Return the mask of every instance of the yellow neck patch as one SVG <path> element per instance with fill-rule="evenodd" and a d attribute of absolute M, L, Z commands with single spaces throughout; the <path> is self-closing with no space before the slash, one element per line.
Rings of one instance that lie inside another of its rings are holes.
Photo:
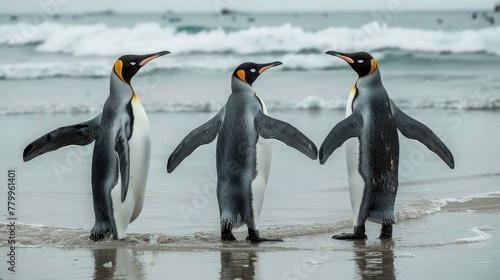
<path fill-rule="evenodd" d="M 139 101 L 138 97 L 133 89 L 132 90 L 132 102 L 139 102 Z"/>
<path fill-rule="evenodd" d="M 238 78 L 246 83 L 247 83 L 245 76 L 245 71 L 243 70 L 238 70 L 236 74 L 237 74 Z"/>
<path fill-rule="evenodd" d="M 264 108 L 261 98 L 260 100 L 260 96 L 255 92 L 254 91 L 254 95 L 257 99 L 258 100 L 262 110 L 264 110 Z"/>
<path fill-rule="evenodd" d="M 123 63 L 121 60 L 117 60 L 115 63 L 114 68 L 115 73 L 124 83 L 125 81 L 122 75 Z"/>
<path fill-rule="evenodd" d="M 377 61 L 376 63 L 375 59 L 372 58 L 371 61 L 371 67 L 370 71 L 368 75 L 373 73 L 377 68 Z"/>
<path fill-rule="evenodd" d="M 352 88 L 350 93 L 350 97 L 354 97 L 357 92 L 357 88 L 355 83 Z"/>

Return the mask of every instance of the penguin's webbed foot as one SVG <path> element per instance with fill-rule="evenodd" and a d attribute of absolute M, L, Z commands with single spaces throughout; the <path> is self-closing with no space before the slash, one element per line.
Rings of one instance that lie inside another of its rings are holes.
<path fill-rule="evenodd" d="M 366 239 L 367 239 L 367 235 L 365 233 L 365 226 L 363 225 L 361 226 L 355 226 L 353 232 L 354 233 L 343 233 L 340 235 L 335 235 L 332 237 L 333 239 L 344 240 Z"/>
<path fill-rule="evenodd" d="M 381 234 L 380 233 L 379 239 L 392 239 L 392 228 L 393 230 L 392 224 L 388 224 L 390 225 L 382 225 Z"/>
<path fill-rule="evenodd" d="M 259 232 L 258 230 L 249 229 L 248 232 L 249 232 L 249 236 L 245 239 L 248 241 L 253 242 L 251 243 L 270 242 L 282 242 L 284 241 L 280 238 L 272 238 L 260 237 Z"/>
<path fill-rule="evenodd" d="M 111 230 L 104 224 L 100 223 L 96 223 L 93 227 L 90 233 L 90 239 L 94 241 L 98 241 L 103 239 L 107 236 L 105 235 Z"/>
<path fill-rule="evenodd" d="M 232 233 L 231 230 L 226 230 L 228 229 L 221 231 L 221 240 L 224 241 L 235 241 L 236 239 Z"/>
<path fill-rule="evenodd" d="M 367 234 L 357 235 L 353 233 L 343 233 L 339 235 L 335 235 L 331 238 L 341 240 L 348 240 L 363 239 L 367 239 Z"/>
<path fill-rule="evenodd" d="M 249 236 L 245 239 L 248 241 L 252 242 L 252 243 L 269 242 L 283 242 L 283 239 L 279 238 L 275 238 L 257 237 L 251 237 Z"/>

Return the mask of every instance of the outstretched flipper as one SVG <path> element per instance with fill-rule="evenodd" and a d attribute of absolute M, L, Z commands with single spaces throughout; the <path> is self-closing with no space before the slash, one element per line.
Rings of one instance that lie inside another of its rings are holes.
<path fill-rule="evenodd" d="M 412 118 L 399 109 L 396 105 L 392 99 L 391 102 L 391 109 L 398 128 L 401 133 L 407 138 L 417 140 L 426 146 L 430 150 L 436 154 L 452 169 L 454 169 L 454 160 L 453 156 L 451 152 L 444 143 L 440 140 L 438 136 L 433 132 L 425 125 Z"/>
<path fill-rule="evenodd" d="M 129 141 L 128 143 L 129 138 L 126 132 L 122 129 L 117 133 L 116 145 L 115 149 L 119 157 L 120 162 L 119 162 L 121 178 L 121 202 L 123 203 L 126 197 L 128 189 L 129 184 L 130 166 L 130 152 Z"/>
<path fill-rule="evenodd" d="M 291 147 L 296 149 L 307 156 L 312 159 L 317 159 L 318 153 L 317 148 L 313 142 L 297 129 L 291 125 L 287 123 L 270 117 L 266 115 L 261 111 L 257 115 L 255 119 L 255 124 L 257 129 L 260 136 L 267 139 L 274 139 L 282 142 Z"/>
<path fill-rule="evenodd" d="M 319 152 L 319 156 L 320 164 L 324 164 L 332 153 L 344 143 L 344 142 L 353 137 L 357 137 L 360 135 L 361 129 L 363 125 L 363 120 L 361 116 L 354 112 L 349 116 L 334 126 L 323 142 L 320 148 Z"/>
<path fill-rule="evenodd" d="M 208 144 L 214 140 L 218 134 L 225 114 L 225 105 L 213 118 L 208 121 L 192 131 L 186 136 L 176 148 L 170 156 L 167 163 L 167 172 L 170 173 L 188 156 L 195 150 L 202 145 Z"/>
<path fill-rule="evenodd" d="M 84 146 L 93 142 L 97 134 L 101 120 L 102 113 L 94 118 L 86 122 L 58 128 L 58 129 L 52 131 L 30 143 L 23 151 L 23 159 L 25 163 L 36 157 L 69 145 L 77 145 Z"/>

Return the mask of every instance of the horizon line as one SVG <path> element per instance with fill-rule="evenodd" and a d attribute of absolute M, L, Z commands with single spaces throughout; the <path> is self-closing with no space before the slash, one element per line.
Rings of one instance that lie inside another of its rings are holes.
<path fill-rule="evenodd" d="M 91 10 L 83 12 L 72 12 L 52 13 L 48 13 L 44 11 L 39 11 L 46 14 L 53 15 L 98 15 L 107 14 L 111 15 L 116 14 L 159 14 L 161 15 L 170 13 L 175 14 L 220 14 L 222 10 L 218 12 L 214 10 L 215 11 L 176 11 L 172 9 L 168 9 L 162 12 L 158 11 L 116 11 L 112 9 L 104 9 L 100 10 Z M 227 15 L 256 14 L 310 14 L 317 13 L 321 14 L 330 13 L 359 13 L 379 11 L 382 11 L 386 9 L 366 9 L 354 10 L 350 9 L 340 10 L 330 10 L 316 11 L 312 10 L 304 11 L 262 11 L 234 10 L 228 9 L 231 13 Z M 452 10 L 448 9 L 434 8 L 436 9 L 419 9 L 401 10 L 397 13 L 418 12 L 486 12 L 499 13 L 492 9 L 481 9 L 457 8 Z M 4 16 L 23 15 L 31 15 L 39 12 L 22 12 L 18 13 L 14 12 L 0 12 L 0 15 Z"/>

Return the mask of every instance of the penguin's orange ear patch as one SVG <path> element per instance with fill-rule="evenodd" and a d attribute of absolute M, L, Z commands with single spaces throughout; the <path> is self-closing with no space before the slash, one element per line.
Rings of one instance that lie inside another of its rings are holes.
<path fill-rule="evenodd" d="M 371 74 L 375 71 L 377 67 L 377 63 L 375 59 L 372 58 L 371 61 L 371 68 L 369 74 Z"/>
<path fill-rule="evenodd" d="M 236 74 L 237 74 L 238 78 L 246 83 L 247 83 L 245 76 L 245 71 L 243 70 L 238 70 Z"/>
<path fill-rule="evenodd" d="M 115 63 L 114 68 L 115 73 L 121 80 L 125 82 L 125 81 L 122 75 L 123 63 L 121 60 L 117 60 Z"/>

